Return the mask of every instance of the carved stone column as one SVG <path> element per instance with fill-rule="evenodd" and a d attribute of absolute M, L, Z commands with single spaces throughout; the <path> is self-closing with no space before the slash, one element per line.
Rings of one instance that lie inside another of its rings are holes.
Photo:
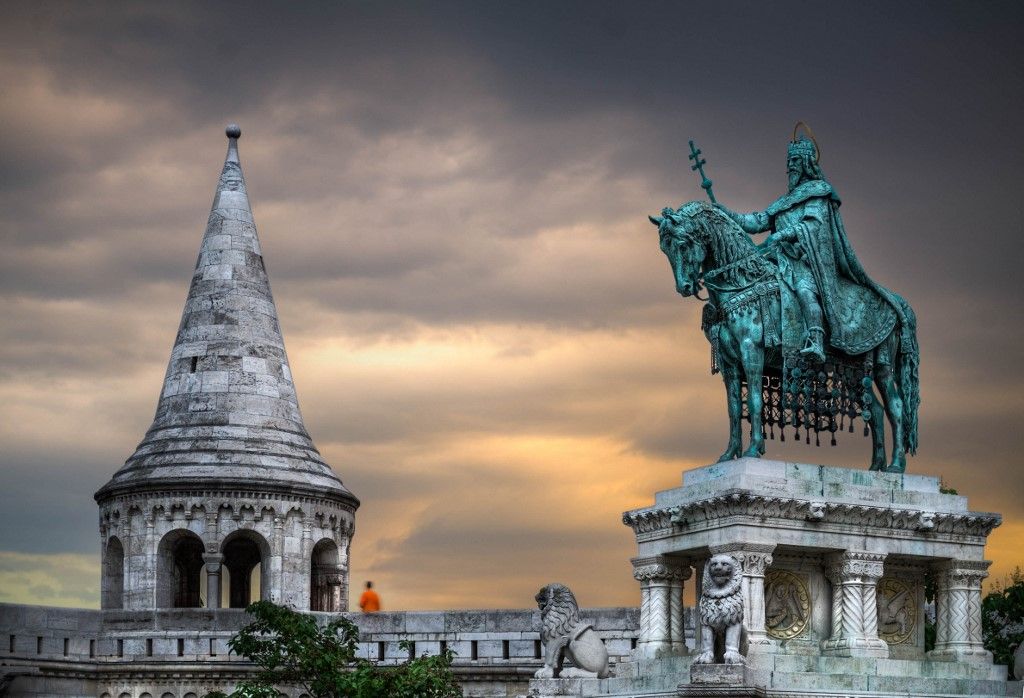
<path fill-rule="evenodd" d="M 641 583 L 641 636 L 636 644 L 639 656 L 651 658 L 675 652 L 683 655 L 687 652 L 684 639 L 682 595 L 684 581 L 691 575 L 689 566 L 683 561 L 660 556 L 633 559 L 634 577 Z"/>
<path fill-rule="evenodd" d="M 941 564 L 935 569 L 936 575 L 937 636 L 935 649 L 928 654 L 933 659 L 990 663 L 993 655 L 983 647 L 981 617 L 981 583 L 988 575 L 989 561 L 952 560 Z"/>
<path fill-rule="evenodd" d="M 744 627 L 748 651 L 770 651 L 776 644 L 768 637 L 765 624 L 765 607 L 764 584 L 765 573 L 773 560 L 772 553 L 776 546 L 772 544 L 737 543 L 710 547 L 712 554 L 730 554 L 741 563 L 743 572 L 742 588 L 744 607 Z"/>
<path fill-rule="evenodd" d="M 264 578 L 269 580 L 270 594 L 266 597 L 279 603 L 286 603 L 303 610 L 308 609 L 309 597 L 308 593 L 296 599 L 285 595 L 285 590 L 289 588 L 287 576 L 288 572 L 285 568 L 285 516 L 275 515 L 272 520 L 273 532 L 270 542 L 271 553 L 270 558 L 265 564 L 269 569 Z M 304 561 L 308 560 L 308 555 L 300 558 Z"/>
<path fill-rule="evenodd" d="M 841 656 L 874 657 L 888 657 L 888 644 L 878 637 L 877 599 L 877 584 L 883 573 L 885 554 L 859 551 L 847 551 L 829 556 L 825 574 L 833 586 L 832 634 L 822 645 L 823 653 Z"/>
<path fill-rule="evenodd" d="M 143 554 L 139 556 L 142 574 L 133 575 L 132 579 L 136 589 L 142 593 L 137 595 L 137 601 L 143 600 L 144 604 L 134 608 L 158 608 L 158 589 L 162 583 L 169 583 L 168 581 L 158 579 L 158 541 L 155 529 L 155 516 L 151 510 L 144 514 L 143 518 L 144 526 L 144 533 L 141 538 L 144 542 Z"/>
<path fill-rule="evenodd" d="M 342 569 L 342 583 L 339 590 L 339 601 L 338 610 L 343 612 L 348 610 L 348 600 L 350 583 L 349 576 L 350 536 L 343 536 L 339 543 L 339 552 L 340 566 Z"/>
<path fill-rule="evenodd" d="M 671 577 L 669 585 L 669 602 L 670 636 L 671 647 L 674 654 L 686 655 L 686 653 L 683 605 L 682 597 L 684 582 L 682 574 Z M 680 569 L 688 576 L 691 569 L 687 566 Z"/>
<path fill-rule="evenodd" d="M 702 644 L 702 635 L 700 629 L 699 610 L 702 593 L 703 577 L 703 572 L 707 559 L 700 559 L 692 563 L 695 582 L 695 606 L 693 610 L 694 622 L 694 654 L 699 654 L 703 651 Z"/>
<path fill-rule="evenodd" d="M 207 589 L 206 608 L 215 609 L 221 608 L 221 571 L 224 555 L 219 553 L 215 553 L 211 554 L 207 553 L 202 556 L 206 571 L 207 579 Z"/>

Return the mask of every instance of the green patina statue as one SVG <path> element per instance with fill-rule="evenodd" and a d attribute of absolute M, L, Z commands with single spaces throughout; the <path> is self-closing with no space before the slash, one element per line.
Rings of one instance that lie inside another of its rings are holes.
<path fill-rule="evenodd" d="M 840 199 L 819 168 L 819 148 L 805 125 L 798 123 L 788 150 L 789 191 L 763 211 L 738 215 L 716 201 L 699 152 L 691 141 L 691 159 L 713 204 L 693 201 L 649 219 L 659 228 L 661 248 L 669 259 L 680 295 L 698 297 L 702 286 L 709 291 L 701 325 L 712 347 L 712 372 L 721 371 L 726 385 L 730 428 L 729 444 L 719 460 L 763 455 L 766 434 L 773 438 L 776 425 L 784 441 L 786 427 L 793 427 L 798 440 L 802 428 L 808 444 L 813 431 L 818 444 L 821 432 L 830 433 L 833 446 L 836 433 L 860 416 L 872 436 L 871 470 L 903 473 L 907 452 L 916 453 L 919 394 L 916 319 L 905 299 L 874 282 L 862 268 L 848 240 L 839 211 Z M 883 416 L 887 416 L 893 432 L 892 458 L 886 463 Z M 751 423 L 751 442 L 743 451 L 740 423 L 745 417 Z M 750 235 L 771 232 L 761 246 L 754 243 Z M 801 125 L 811 137 L 796 136 Z"/>

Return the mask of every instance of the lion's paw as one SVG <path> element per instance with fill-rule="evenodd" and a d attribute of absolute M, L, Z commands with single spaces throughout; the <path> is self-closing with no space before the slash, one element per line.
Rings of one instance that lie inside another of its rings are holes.
<path fill-rule="evenodd" d="M 553 678 L 554 673 L 553 668 L 548 666 L 544 666 L 535 673 L 535 678 L 542 679 L 548 679 Z"/>
<path fill-rule="evenodd" d="M 742 655 L 738 652 L 734 650 L 725 650 L 723 657 L 723 662 L 726 664 L 744 664 L 745 661 Z"/>
<path fill-rule="evenodd" d="M 714 655 L 712 651 L 704 651 L 695 658 L 693 663 L 698 664 L 714 664 Z"/>

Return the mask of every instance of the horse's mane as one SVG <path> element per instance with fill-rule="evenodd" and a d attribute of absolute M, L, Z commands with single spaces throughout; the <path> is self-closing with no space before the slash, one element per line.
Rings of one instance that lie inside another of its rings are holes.
<path fill-rule="evenodd" d="M 701 241 L 705 243 L 716 266 L 722 266 L 741 258 L 749 256 L 756 246 L 750 237 L 730 218 L 718 209 L 704 202 L 690 202 L 679 209 L 678 213 L 691 219 L 698 229 Z"/>

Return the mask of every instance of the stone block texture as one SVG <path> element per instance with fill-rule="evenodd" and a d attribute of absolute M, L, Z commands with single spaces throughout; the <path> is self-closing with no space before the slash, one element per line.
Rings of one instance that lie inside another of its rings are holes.
<path fill-rule="evenodd" d="M 304 425 L 239 159 L 236 130 L 229 130 L 229 145 L 151 427 L 129 459 L 96 494 L 103 555 L 102 606 L 109 609 L 240 606 L 261 598 L 305 609 L 337 611 L 347 608 L 349 548 L 358 501 L 320 456 Z"/>

